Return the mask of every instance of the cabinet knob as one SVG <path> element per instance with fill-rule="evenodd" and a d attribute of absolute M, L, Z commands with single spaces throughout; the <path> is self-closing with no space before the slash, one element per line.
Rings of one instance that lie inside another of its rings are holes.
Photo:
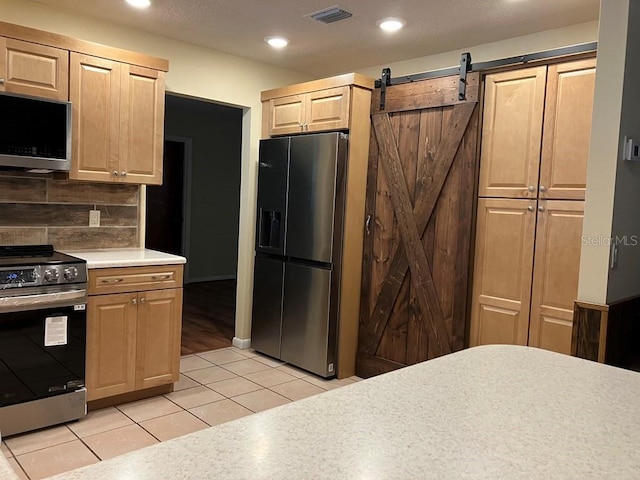
<path fill-rule="evenodd" d="M 530 185 L 528 188 L 529 191 L 532 192 L 536 189 L 535 188 L 533 185 Z"/>
<path fill-rule="evenodd" d="M 534 211 L 534 207 L 531 205 L 530 205 L 527 207 L 528 211 Z"/>
<path fill-rule="evenodd" d="M 0 85 L 4 85 L 5 84 L 5 80 L 4 78 L 0 78 Z"/>
<path fill-rule="evenodd" d="M 140 303 L 142 304 L 146 303 L 146 299 L 144 297 L 140 299 Z"/>
<path fill-rule="evenodd" d="M 543 212 L 545 211 L 543 210 L 545 210 L 543 206 L 539 206 L 538 209 L 538 211 Z"/>
<path fill-rule="evenodd" d="M 115 171 L 112 172 L 114 176 L 118 176 L 119 175 L 118 171 L 113 170 Z"/>
<path fill-rule="evenodd" d="M 539 188 L 540 192 L 544 192 L 546 191 L 546 187 L 542 185 Z"/>
<path fill-rule="evenodd" d="M 133 298 L 135 299 L 132 299 L 132 304 L 135 305 L 137 304 L 137 299 Z"/>
<path fill-rule="evenodd" d="M 127 174 L 127 172 L 126 171 L 122 171 L 120 174 L 120 176 L 126 176 Z"/>

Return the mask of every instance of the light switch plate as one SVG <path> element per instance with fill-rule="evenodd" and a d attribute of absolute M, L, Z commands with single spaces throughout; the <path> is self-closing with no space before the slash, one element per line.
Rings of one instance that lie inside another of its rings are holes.
<path fill-rule="evenodd" d="M 90 210 L 89 213 L 89 226 L 92 227 L 99 227 L 100 225 L 100 210 Z"/>
<path fill-rule="evenodd" d="M 640 145 L 637 141 L 632 138 L 625 137 L 624 152 L 624 160 L 629 161 L 640 161 Z"/>

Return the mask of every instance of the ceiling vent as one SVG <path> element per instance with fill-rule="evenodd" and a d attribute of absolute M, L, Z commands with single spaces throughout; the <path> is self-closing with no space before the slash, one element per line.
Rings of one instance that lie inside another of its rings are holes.
<path fill-rule="evenodd" d="M 319 22 L 327 24 L 336 22 L 342 20 L 346 19 L 352 16 L 352 13 L 344 10 L 338 6 L 333 6 L 311 14 L 305 15 Z"/>

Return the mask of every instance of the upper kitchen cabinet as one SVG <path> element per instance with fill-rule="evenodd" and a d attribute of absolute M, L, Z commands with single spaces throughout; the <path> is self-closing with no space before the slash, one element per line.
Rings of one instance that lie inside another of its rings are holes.
<path fill-rule="evenodd" d="M 162 151 L 164 108 L 164 72 L 130 65 L 87 55 L 71 53 L 70 97 L 73 107 L 73 160 L 70 175 L 71 179 L 148 184 L 162 184 Z"/>
<path fill-rule="evenodd" d="M 480 168 L 479 195 L 484 197 L 537 198 L 538 179 L 545 94 L 546 66 L 542 66 L 487 75 L 485 81 L 484 116 L 482 131 L 482 143 Z"/>
<path fill-rule="evenodd" d="M 555 199 L 580 200 L 585 199 L 587 166 L 589 152 L 595 82 L 596 58 L 585 59 L 552 65 L 548 68 L 540 176 L 539 186 L 540 198 Z"/>
<path fill-rule="evenodd" d="M 301 94 L 271 99 L 268 108 L 270 112 L 269 125 L 271 136 L 290 134 L 326 131 L 331 130 L 347 129 L 349 125 L 350 88 L 345 86 Z"/>
<path fill-rule="evenodd" d="M 373 80 L 357 74 L 347 74 L 329 78 L 262 92 L 263 116 L 263 137 L 300 134 L 318 132 L 349 129 L 352 122 L 353 109 L 359 100 L 353 98 L 354 88 L 363 88 L 369 91 L 373 88 Z"/>
<path fill-rule="evenodd" d="M 162 170 L 164 114 L 165 74 L 168 70 L 167 60 L 21 26 L 0 22 L 0 90 L 71 101 L 73 110 L 73 133 L 72 162 L 69 178 L 79 180 L 157 185 L 162 183 Z"/>
<path fill-rule="evenodd" d="M 0 36 L 0 91 L 36 96 L 60 100 L 68 100 L 69 92 L 69 81 L 68 77 L 69 65 L 69 52 L 65 50 Z"/>

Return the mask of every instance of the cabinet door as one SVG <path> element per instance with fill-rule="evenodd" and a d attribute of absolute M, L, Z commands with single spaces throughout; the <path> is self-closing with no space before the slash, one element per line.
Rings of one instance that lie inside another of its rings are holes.
<path fill-rule="evenodd" d="M 584 211 L 584 201 L 553 201 L 540 201 L 537 224 L 529 340 L 530 345 L 570 355 L 574 303 L 577 296 Z"/>
<path fill-rule="evenodd" d="M 487 75 L 485 79 L 485 88 L 479 190 L 479 196 L 489 197 L 536 198 L 537 194 L 544 104 L 546 66 Z"/>
<path fill-rule="evenodd" d="M 314 92 L 307 94 L 307 100 L 304 131 L 313 132 L 342 129 L 348 129 L 349 123 L 350 88 L 346 86 Z"/>
<path fill-rule="evenodd" d="M 87 325 L 86 386 L 88 393 L 88 400 L 94 400 L 131 391 L 135 389 L 135 381 L 137 293 L 97 296 L 90 296 L 88 300 Z"/>
<path fill-rule="evenodd" d="M 128 65 L 122 65 L 121 102 L 120 147 L 120 167 L 119 176 L 121 182 L 158 185 L 162 183 L 162 168 L 164 133 L 164 72 Z"/>
<path fill-rule="evenodd" d="M 305 111 L 306 95 L 302 94 L 273 99 L 270 102 L 270 135 L 274 136 L 299 133 L 303 132 L 303 125 L 305 121 Z"/>
<path fill-rule="evenodd" d="M 61 100 L 69 100 L 69 52 L 65 50 L 2 37 L 0 37 L 0 80 L 0 90 L 14 93 L 30 95 Z"/>
<path fill-rule="evenodd" d="M 179 376 L 180 343 L 182 312 L 182 289 L 169 289 L 144 292 L 138 293 L 138 311 L 137 332 L 136 389 L 153 387 L 177 381 Z"/>
<path fill-rule="evenodd" d="M 527 345 L 536 217 L 535 201 L 516 199 L 479 199 L 478 204 L 476 243 L 470 337 L 470 346 L 486 344 L 512 344 Z"/>
<path fill-rule="evenodd" d="M 70 90 L 70 99 L 73 105 L 73 157 L 69 178 L 83 180 L 108 181 L 116 181 L 119 167 L 120 92 L 121 66 L 118 62 L 72 53 L 71 57 Z"/>
<path fill-rule="evenodd" d="M 548 74 L 540 180 L 540 198 L 567 199 L 585 199 L 587 165 L 589 153 L 595 80 L 596 59 L 588 59 L 549 66 Z"/>

